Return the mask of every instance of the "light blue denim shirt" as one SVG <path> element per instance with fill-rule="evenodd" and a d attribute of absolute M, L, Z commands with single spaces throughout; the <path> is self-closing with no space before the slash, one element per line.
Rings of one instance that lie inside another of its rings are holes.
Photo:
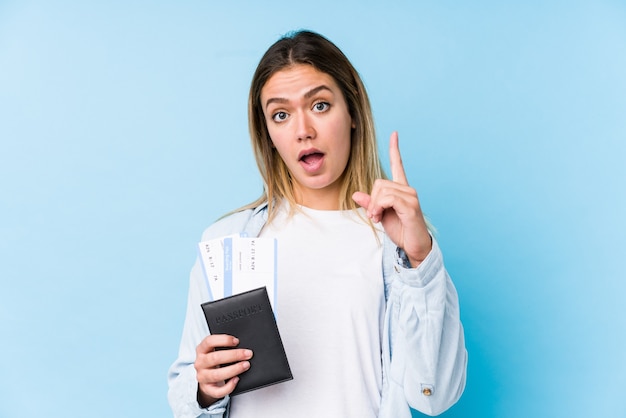
<path fill-rule="evenodd" d="M 382 358 L 383 382 L 379 418 L 411 418 L 410 407 L 429 415 L 438 415 L 452 406 L 460 397 L 465 387 L 467 358 L 456 290 L 444 266 L 441 252 L 434 238 L 431 252 L 417 268 L 411 268 L 405 253 L 385 235 L 383 247 L 383 270 L 386 304 Z M 176 418 L 227 417 L 229 400 L 228 396 L 207 408 L 201 408 L 197 401 L 197 382 L 194 366 L 196 346 L 210 333 L 200 305 L 210 299 L 199 260 L 192 267 L 186 315 L 178 357 L 169 369 L 168 382 L 168 400 Z M 252 237 L 258 236 L 267 219 L 267 204 L 254 209 L 238 212 L 218 221 L 204 232 L 202 241 L 242 232 Z"/>

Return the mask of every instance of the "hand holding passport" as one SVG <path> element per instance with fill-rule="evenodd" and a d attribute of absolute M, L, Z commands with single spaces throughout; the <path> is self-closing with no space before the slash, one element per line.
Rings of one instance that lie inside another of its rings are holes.
<path fill-rule="evenodd" d="M 264 287 L 215 301 L 204 303 L 202 306 L 211 334 L 227 334 L 239 338 L 239 347 L 253 350 L 253 356 L 250 360 L 250 369 L 239 376 L 240 380 L 230 396 L 293 379 L 269 300 L 266 288 Z"/>
<path fill-rule="evenodd" d="M 230 396 L 293 379 L 275 319 L 268 291 L 269 287 L 273 298 L 276 290 L 275 260 L 276 240 L 232 236 L 208 242 L 201 242 L 199 246 L 207 283 L 211 294 L 221 298 L 201 304 L 211 334 L 224 334 L 231 335 L 239 339 L 238 347 L 253 350 L 253 356 L 248 370 L 239 375 L 239 381 Z"/>

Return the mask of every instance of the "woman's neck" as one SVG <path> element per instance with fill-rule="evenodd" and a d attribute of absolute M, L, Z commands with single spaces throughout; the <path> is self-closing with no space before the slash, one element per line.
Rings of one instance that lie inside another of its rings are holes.
<path fill-rule="evenodd" d="M 308 188 L 304 194 L 302 190 L 296 190 L 294 192 L 294 196 L 297 204 L 306 207 L 317 210 L 339 210 L 339 190 L 333 190 L 323 189 L 317 190 Z"/>

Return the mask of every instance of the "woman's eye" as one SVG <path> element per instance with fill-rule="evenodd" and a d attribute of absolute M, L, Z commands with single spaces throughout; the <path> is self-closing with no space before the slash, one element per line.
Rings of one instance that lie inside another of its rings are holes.
<path fill-rule="evenodd" d="M 273 115 L 272 118 L 275 122 L 280 122 L 286 120 L 288 115 L 286 114 L 288 113 L 284 112 L 280 111 L 282 112 L 278 112 Z"/>
<path fill-rule="evenodd" d="M 314 110 L 317 112 L 323 112 L 327 110 L 330 106 L 330 104 L 326 102 L 319 102 L 314 105 Z"/>

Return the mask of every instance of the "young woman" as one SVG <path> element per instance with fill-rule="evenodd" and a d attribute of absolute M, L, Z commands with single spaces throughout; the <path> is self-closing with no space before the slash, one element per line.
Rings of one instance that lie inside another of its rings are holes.
<path fill-rule="evenodd" d="M 390 137 L 391 180 L 385 178 L 378 156 L 369 98 L 358 74 L 343 53 L 327 39 L 313 32 L 301 31 L 278 40 L 263 56 L 253 77 L 249 99 L 249 124 L 254 152 L 264 183 L 264 192 L 258 200 L 210 226 L 203 235 L 204 240 L 237 233 L 278 239 L 278 324 L 295 380 L 230 397 L 240 374 L 249 369 L 253 353 L 229 335 L 210 335 L 200 304 L 210 299 L 199 261 L 192 269 L 186 317 L 179 355 L 169 371 L 169 400 L 176 417 L 294 417 L 299 416 L 409 418 L 411 407 L 430 415 L 440 414 L 456 402 L 464 389 L 467 359 L 456 291 L 445 269 L 439 247 L 428 230 L 415 190 L 408 185 L 395 132 Z"/>

